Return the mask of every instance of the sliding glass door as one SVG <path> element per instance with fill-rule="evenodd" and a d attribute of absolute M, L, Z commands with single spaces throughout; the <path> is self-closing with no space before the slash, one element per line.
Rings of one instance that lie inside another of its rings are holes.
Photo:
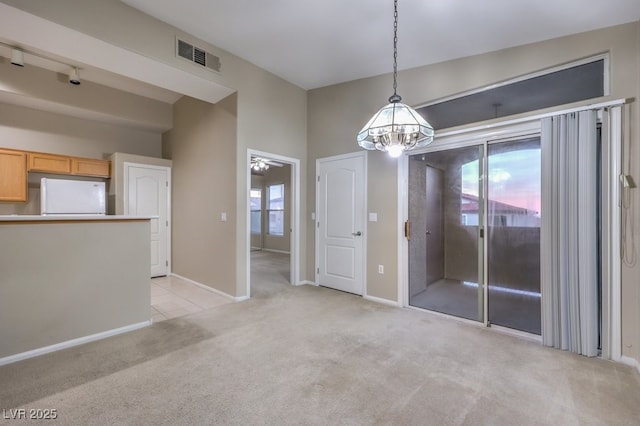
<path fill-rule="evenodd" d="M 409 158 L 409 305 L 481 322 L 503 326 L 540 335 L 540 142 L 538 137 L 503 142 L 475 144 L 464 147 L 414 155 Z"/>
<path fill-rule="evenodd" d="M 488 164 L 486 177 L 487 187 L 487 205 L 488 319 L 489 323 L 537 334 L 541 332 L 540 255 L 541 195 L 541 174 L 540 139 L 537 137 L 520 140 L 491 144 L 487 146 Z"/>
<path fill-rule="evenodd" d="M 467 147 L 412 156 L 409 161 L 409 216 L 411 232 L 409 242 L 409 305 L 478 321 L 484 321 L 483 266 L 482 258 L 483 248 L 480 237 L 483 218 L 481 182 L 484 146 L 477 145 Z"/>

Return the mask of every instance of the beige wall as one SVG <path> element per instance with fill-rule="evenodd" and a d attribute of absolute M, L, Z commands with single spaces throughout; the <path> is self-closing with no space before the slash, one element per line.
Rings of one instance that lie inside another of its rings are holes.
<path fill-rule="evenodd" d="M 163 135 L 163 152 L 165 157 L 172 160 L 172 266 L 173 272 L 219 290 L 232 296 L 236 295 L 235 275 L 236 253 L 236 203 L 235 184 L 237 104 L 237 95 L 231 96 L 214 105 L 185 96 L 174 105 L 174 128 Z M 227 222 L 221 220 L 221 213 L 227 213 Z"/>
<path fill-rule="evenodd" d="M 237 90 L 237 136 L 235 147 L 234 190 L 223 196 L 235 197 L 234 219 L 235 269 L 233 289 L 223 287 L 239 297 L 245 294 L 247 241 L 246 216 L 248 199 L 247 195 L 246 152 L 250 148 L 300 159 L 302 166 L 301 257 L 302 279 L 314 280 L 314 230 L 309 215 L 315 208 L 315 160 L 322 157 L 356 151 L 354 135 L 391 94 L 391 80 L 389 75 L 365 79 L 315 90 L 309 93 L 214 46 L 197 40 L 168 25 L 134 10 L 115 0 L 58 0 L 54 2 L 43 0 L 2 0 L 8 4 L 193 74 Z M 603 52 L 611 53 L 611 98 L 639 97 L 640 23 L 625 25 L 400 72 L 399 91 L 407 104 L 416 105 Z M 378 212 L 378 222 L 368 224 L 368 291 L 370 295 L 395 300 L 397 296 L 397 233 L 400 229 L 395 204 L 397 189 L 396 161 L 374 153 L 368 158 L 368 211 Z M 623 266 L 623 338 L 625 355 L 640 359 L 640 294 L 635 278 L 640 274 L 640 263 L 632 267 Z M 222 72 L 217 75 L 174 57 L 174 35 L 182 36 L 221 56 Z M 631 174 L 639 176 L 638 133 L 639 110 L 634 103 L 632 107 L 634 159 Z M 633 196 L 633 216 L 636 244 L 640 237 L 638 195 Z M 187 211 L 209 208 L 206 202 L 194 199 L 192 206 L 184 206 Z M 385 275 L 374 274 L 372 268 L 379 263 L 385 264 Z M 174 168 L 189 166 L 174 159 Z M 120 22 L 116 31 L 113 22 Z"/>
<path fill-rule="evenodd" d="M 0 104 L 0 147 L 102 159 L 108 159 L 111 154 L 117 151 L 123 151 L 148 156 L 161 156 L 161 134 L 154 132 L 99 122 L 12 105 Z M 27 203 L 0 203 L 0 214 L 40 214 L 39 199 L 39 174 L 30 174 L 29 187 L 29 199 Z"/>
<path fill-rule="evenodd" d="M 9 60 L 0 57 L 0 95 L 5 103 L 13 103 L 30 107 L 32 102 L 49 111 L 69 111 L 69 115 L 73 115 L 97 121 L 149 130 L 159 133 L 172 127 L 172 108 L 170 104 L 84 80 L 80 85 L 72 85 L 68 83 L 68 76 L 34 66 L 28 63 L 23 67 L 12 66 Z"/>
<path fill-rule="evenodd" d="M 624 25 L 418 68 L 400 72 L 398 91 L 406 104 L 416 105 L 499 82 L 604 52 L 610 52 L 611 95 L 601 100 L 639 97 L 640 22 Z M 308 110 L 307 198 L 310 209 L 315 209 L 315 159 L 323 157 L 357 151 L 355 135 L 375 111 L 385 103 L 392 90 L 391 75 L 384 75 L 313 90 L 308 93 Z M 368 155 L 368 212 L 378 212 L 378 222 L 368 224 L 367 271 L 368 278 L 367 291 L 369 295 L 393 300 L 397 300 L 397 233 L 404 218 L 398 218 L 396 210 L 397 190 L 397 174 L 396 161 L 378 153 Z M 634 267 L 623 265 L 622 290 L 622 317 L 623 355 L 640 360 L 640 290 L 637 281 L 640 271 L 640 261 Z M 639 109 L 633 102 L 631 122 L 633 154 L 631 175 L 640 176 L 640 167 L 638 135 Z M 314 277 L 314 228 L 307 227 L 307 279 Z M 640 241 L 639 197 L 636 191 L 632 197 L 636 248 Z M 378 263 L 385 263 L 385 275 L 379 275 L 373 270 Z"/>
<path fill-rule="evenodd" d="M 158 61 L 223 86 L 237 90 L 237 125 L 235 177 L 235 189 L 230 191 L 236 202 L 234 213 L 236 252 L 235 290 L 230 293 L 239 296 L 246 295 L 248 245 L 246 216 L 248 207 L 247 180 L 247 149 L 253 149 L 297 159 L 304 165 L 307 151 L 306 136 L 307 128 L 306 91 L 227 52 L 127 6 L 116 0 L 58 0 L 54 2 L 39 0 L 1 0 L 4 3 Z M 222 64 L 221 73 L 215 73 L 196 65 L 175 57 L 175 35 L 181 37 L 219 56 Z M 301 270 L 305 271 L 306 249 L 306 221 L 301 220 Z M 301 176 L 301 217 L 306 217 L 306 174 Z M 174 168 L 180 166 L 174 158 Z M 113 26 L 113 22 L 119 22 L 117 28 Z"/>
<path fill-rule="evenodd" d="M 148 156 L 161 156 L 161 133 L 142 130 L 124 126 L 115 125 L 17 106 L 0 103 L 0 145 L 3 147 L 93 158 L 107 159 L 112 154 L 119 151 Z"/>
<path fill-rule="evenodd" d="M 0 365 L 2 358 L 72 340 L 150 321 L 149 265 L 150 261 L 149 220 L 136 221 L 44 222 L 18 224 L 5 221 L 0 223 L 0 283 L 2 290 L 0 306 Z"/>

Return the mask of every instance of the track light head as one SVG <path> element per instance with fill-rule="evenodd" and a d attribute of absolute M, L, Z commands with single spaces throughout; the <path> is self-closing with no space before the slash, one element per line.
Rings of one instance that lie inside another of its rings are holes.
<path fill-rule="evenodd" d="M 20 50 L 16 49 L 12 49 L 11 60 L 11 64 L 16 65 L 14 66 L 24 67 L 24 53 Z"/>
<path fill-rule="evenodd" d="M 81 83 L 78 69 L 74 67 L 70 70 L 69 75 L 69 83 L 75 85 L 80 85 Z"/>

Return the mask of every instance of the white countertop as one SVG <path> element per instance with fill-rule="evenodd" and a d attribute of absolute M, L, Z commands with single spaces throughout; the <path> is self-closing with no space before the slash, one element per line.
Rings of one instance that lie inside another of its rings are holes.
<path fill-rule="evenodd" d="M 14 222 L 29 221 L 27 222 L 40 221 L 44 222 L 47 221 L 112 221 L 135 220 L 147 220 L 157 218 L 157 216 L 139 216 L 117 215 L 60 215 L 53 216 L 31 215 L 0 215 L 0 222 Z"/>

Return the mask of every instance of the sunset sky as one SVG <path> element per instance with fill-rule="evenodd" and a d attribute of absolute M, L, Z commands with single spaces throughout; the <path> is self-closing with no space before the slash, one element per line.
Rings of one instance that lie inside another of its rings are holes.
<path fill-rule="evenodd" d="M 489 187 L 488 193 L 489 199 L 535 211 L 540 213 L 541 194 L 540 149 L 526 149 L 489 155 L 489 165 L 488 169 Z M 478 160 L 465 164 L 462 168 L 462 192 L 468 194 L 479 196 L 479 173 Z"/>

